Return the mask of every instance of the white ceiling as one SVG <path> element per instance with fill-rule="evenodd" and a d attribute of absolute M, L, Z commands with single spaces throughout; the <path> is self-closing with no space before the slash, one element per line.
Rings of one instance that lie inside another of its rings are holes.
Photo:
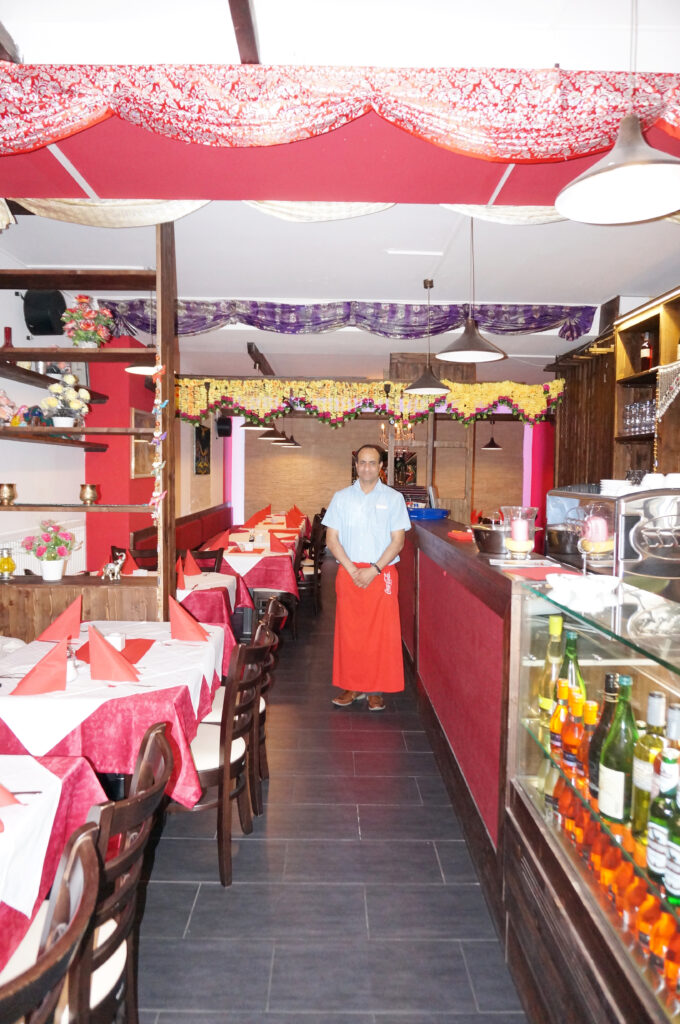
<path fill-rule="evenodd" d="M 240 202 L 216 201 L 176 223 L 178 289 L 181 297 L 261 299 L 295 302 L 356 299 L 424 302 L 423 278 L 433 277 L 432 303 L 466 301 L 470 298 L 469 218 L 438 206 L 401 205 L 371 216 L 333 222 L 300 224 L 281 221 Z M 628 69 L 631 8 L 620 0 L 562 2 L 489 0 L 475 4 L 436 0 L 253 0 L 262 64 L 347 64 L 546 67 L 558 62 L 564 69 Z M 600 304 L 614 295 L 648 297 L 678 285 L 680 277 L 680 225 L 668 221 L 625 227 L 595 227 L 566 222 L 532 227 L 513 227 L 475 220 L 475 296 L 478 302 L 567 303 Z M 1 18 L 27 63 L 239 63 L 226 0 L 144 0 L 119 0 L 114 6 L 76 0 L 3 0 Z M 380 377 L 386 371 L 391 351 L 425 351 L 425 342 L 390 342 L 353 329 L 319 336 L 281 336 L 238 327 L 181 341 L 182 371 L 242 374 L 253 372 L 244 344 L 254 341 L 279 375 L 338 375 Z M 0 266 L 154 266 L 155 250 L 153 229 L 99 229 L 54 222 L 38 217 L 23 217 L 0 237 Z M 676 72 L 680 47 L 680 4 L 675 0 L 640 0 L 636 69 Z M 541 368 L 569 346 L 554 334 L 493 338 L 513 358 L 478 368 L 478 379 L 547 380 Z M 433 337 L 433 352 L 447 345 L 448 337 Z M 403 250 L 420 255 L 389 255 L 388 250 Z"/>

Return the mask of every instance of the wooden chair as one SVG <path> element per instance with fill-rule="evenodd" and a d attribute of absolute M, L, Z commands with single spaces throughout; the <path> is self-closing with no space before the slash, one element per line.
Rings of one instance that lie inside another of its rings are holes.
<path fill-rule="evenodd" d="M 278 644 L 278 638 L 281 631 L 285 625 L 288 615 L 288 611 L 285 605 L 276 597 L 272 597 L 269 601 L 262 617 L 259 622 L 268 627 L 276 635 Z"/>
<path fill-rule="evenodd" d="M 49 900 L 45 902 L 24 939 L 3 971 L 3 975 L 16 970 L 15 976 L 0 986 L 0 1019 L 3 1023 L 24 1020 L 25 1024 L 43 1024 L 51 1020 L 60 998 L 67 973 L 92 917 L 98 892 L 99 865 L 95 846 L 97 830 L 93 823 L 82 825 L 70 836 L 62 855 Z"/>
<path fill-rule="evenodd" d="M 95 911 L 71 970 L 69 981 L 69 1010 L 77 1024 L 111 1024 L 123 1007 L 126 1024 L 138 1024 L 136 979 L 137 969 L 137 929 L 138 888 L 144 853 L 153 827 L 155 814 L 162 800 L 173 766 L 172 751 L 165 736 L 166 722 L 149 727 L 142 741 L 127 798 L 96 805 L 90 810 L 90 820 L 99 825 L 97 848 L 100 864 L 100 881 Z"/>
<path fill-rule="evenodd" d="M 276 665 L 279 642 L 279 637 L 277 633 L 265 620 L 268 616 L 268 612 L 258 625 L 254 638 L 254 643 L 264 643 L 269 644 L 269 653 L 265 662 L 260 693 L 257 742 L 258 748 L 258 782 L 256 790 L 256 799 L 253 803 L 253 809 L 256 814 L 261 814 L 263 810 L 262 788 L 261 783 L 269 778 L 269 771 L 266 744 L 266 723 L 268 700 L 269 693 L 274 681 L 273 671 Z M 280 620 L 281 613 L 277 611 L 270 615 L 270 619 Z M 281 603 L 273 599 L 274 603 L 282 609 L 285 616 L 286 609 Z"/>
<path fill-rule="evenodd" d="M 248 644 L 241 643 L 233 650 L 225 685 L 217 690 L 211 711 L 200 724 L 191 748 L 203 793 L 198 803 L 192 809 L 173 802 L 168 807 L 168 813 L 194 813 L 217 808 L 218 867 L 221 884 L 228 887 L 232 880 L 231 838 L 232 834 L 232 801 L 236 801 L 242 831 L 246 834 L 252 832 L 251 798 L 257 804 L 260 785 L 258 756 L 260 689 L 264 667 L 271 645 L 261 641 Z"/>
<path fill-rule="evenodd" d="M 325 550 L 325 541 L 326 529 L 322 525 L 315 541 L 312 558 L 303 560 L 300 565 L 299 574 L 297 581 L 300 595 L 311 592 L 314 615 L 318 614 L 322 607 L 321 586 L 321 577 L 323 561 Z"/>
<path fill-rule="evenodd" d="M 192 550 L 191 553 L 202 572 L 219 572 L 222 563 L 224 548 L 210 550 Z M 186 549 L 178 550 L 177 554 L 184 559 L 187 553 Z"/>
<path fill-rule="evenodd" d="M 116 546 L 111 544 L 111 561 L 115 561 L 119 556 L 127 551 L 135 561 L 140 569 L 145 569 L 154 571 L 158 569 L 158 552 L 154 549 L 133 549 Z"/>

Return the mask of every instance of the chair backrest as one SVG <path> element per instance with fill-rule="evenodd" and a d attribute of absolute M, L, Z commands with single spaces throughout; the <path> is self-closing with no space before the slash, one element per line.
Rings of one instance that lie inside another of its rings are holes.
<path fill-rule="evenodd" d="M 284 604 L 275 597 L 272 597 L 267 604 L 265 611 L 259 623 L 272 630 L 272 632 L 278 635 L 284 627 L 288 614 L 288 610 Z"/>
<path fill-rule="evenodd" d="M 111 544 L 111 560 L 115 561 L 121 554 L 125 554 L 127 550 L 140 568 L 149 569 L 153 570 L 158 568 L 158 554 L 156 550 L 152 549 L 147 550 L 143 549 L 128 549 Z"/>
<path fill-rule="evenodd" d="M 191 553 L 202 572 L 219 572 L 222 563 L 224 548 L 210 550 L 192 550 Z"/>
<path fill-rule="evenodd" d="M 99 868 L 96 846 L 97 828 L 93 823 L 86 823 L 72 834 L 64 849 L 53 885 L 45 923 L 35 965 L 0 987 L 0 1021 L 11 1022 L 24 1018 L 27 1024 L 41 1024 L 51 1019 L 60 995 L 66 975 L 79 945 L 89 925 L 97 899 Z"/>
<path fill-rule="evenodd" d="M 99 890 L 95 910 L 73 970 L 69 1005 L 79 1024 L 87 1024 L 89 1019 L 91 974 L 112 956 L 132 932 L 136 919 L 138 885 L 142 869 L 143 855 L 151 833 L 155 813 L 162 800 L 173 766 L 172 752 L 165 735 L 166 723 L 157 723 L 149 728 L 143 737 L 128 795 L 125 799 L 95 805 L 90 811 L 89 819 L 99 825 L 97 847 L 100 864 Z M 107 937 L 95 944 L 94 931 L 102 927 Z"/>

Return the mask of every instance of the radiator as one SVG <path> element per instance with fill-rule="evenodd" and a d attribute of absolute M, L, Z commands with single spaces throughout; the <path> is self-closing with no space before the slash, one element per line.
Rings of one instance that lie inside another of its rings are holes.
<path fill-rule="evenodd" d="M 20 542 L 29 532 L 25 529 L 19 532 L 0 534 L 0 546 L 8 547 L 16 564 L 15 575 L 22 576 L 26 568 L 34 573 L 39 574 L 40 570 L 39 562 L 33 554 L 25 551 Z M 85 528 L 84 521 L 69 522 L 64 520 L 60 522 L 60 526 L 73 533 L 75 538 L 75 548 L 71 553 L 66 564 L 66 573 L 71 576 L 86 570 Z"/>

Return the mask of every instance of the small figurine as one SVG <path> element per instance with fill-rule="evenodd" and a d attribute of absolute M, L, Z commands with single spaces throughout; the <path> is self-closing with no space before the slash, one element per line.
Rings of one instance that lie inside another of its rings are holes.
<path fill-rule="evenodd" d="M 103 580 L 106 579 L 113 582 L 120 581 L 122 568 L 126 557 L 125 552 L 121 552 L 113 562 L 106 563 L 103 568 L 101 575 Z"/>

